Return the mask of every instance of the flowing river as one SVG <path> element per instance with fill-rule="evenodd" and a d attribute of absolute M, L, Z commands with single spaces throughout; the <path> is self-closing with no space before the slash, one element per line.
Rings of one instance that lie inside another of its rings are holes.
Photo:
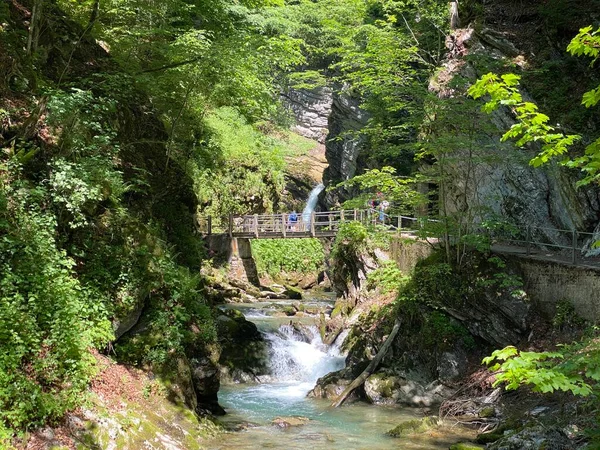
<path fill-rule="evenodd" d="M 423 417 L 419 410 L 412 408 L 375 406 L 359 402 L 344 405 L 336 409 L 330 407 L 331 400 L 312 399 L 306 396 L 321 376 L 344 367 L 344 355 L 339 351 L 344 334 L 331 346 L 325 346 L 322 342 L 313 317 L 292 318 L 306 325 L 303 337 L 290 324 L 290 317 L 277 317 L 276 312 L 285 302 L 235 305 L 250 321 L 254 322 L 270 344 L 270 376 L 268 382 L 257 384 L 224 385 L 219 392 L 219 401 L 228 413 L 221 421 L 230 428 L 243 430 L 228 433 L 209 443 L 207 449 L 257 449 L 261 448 L 326 450 L 345 449 L 448 449 L 451 444 L 468 435 L 464 430 L 444 428 L 443 432 L 437 431 L 425 433 L 409 438 L 391 438 L 385 433 L 403 421 Z M 311 419 L 304 425 L 280 429 L 272 424 L 273 418 L 299 416 Z M 302 302 L 307 306 L 328 307 L 332 302 L 326 299 L 312 303 Z"/>

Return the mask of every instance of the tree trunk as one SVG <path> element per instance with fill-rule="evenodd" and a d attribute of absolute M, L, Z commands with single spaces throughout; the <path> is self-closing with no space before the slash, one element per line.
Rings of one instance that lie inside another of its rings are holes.
<path fill-rule="evenodd" d="M 459 9 L 458 0 L 452 0 L 450 3 L 450 28 L 453 30 L 459 28 L 460 26 Z"/>
<path fill-rule="evenodd" d="M 385 356 L 392 344 L 400 328 L 401 324 L 399 319 L 396 319 L 395 323 L 391 332 L 375 357 L 361 374 L 351 383 L 347 387 L 341 395 L 332 403 L 331 407 L 339 407 L 345 400 L 352 391 L 364 383 L 368 377 L 370 375 L 376 370 L 384 356 Z"/>
<path fill-rule="evenodd" d="M 42 4 L 43 6 L 43 0 L 34 0 L 30 21 L 29 31 L 26 50 L 26 54 L 29 56 L 36 50 L 39 37 L 39 24 L 41 16 Z"/>

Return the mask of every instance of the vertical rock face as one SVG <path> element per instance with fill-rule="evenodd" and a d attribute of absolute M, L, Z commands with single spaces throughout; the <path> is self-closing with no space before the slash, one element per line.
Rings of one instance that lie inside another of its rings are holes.
<path fill-rule="evenodd" d="M 364 147 L 365 137 L 360 132 L 367 124 L 369 117 L 367 113 L 360 108 L 360 99 L 353 96 L 344 88 L 334 90 L 332 109 L 329 118 L 329 131 L 326 144 L 326 156 L 329 166 L 324 173 L 324 183 L 329 186 L 353 177 L 357 170 L 357 160 L 361 151 Z M 331 194 L 327 194 L 327 203 L 334 204 L 340 200 Z"/>
<path fill-rule="evenodd" d="M 284 96 L 284 102 L 293 114 L 296 120 L 296 125 L 293 130 L 303 136 L 317 141 L 322 144 L 325 143 L 328 131 L 328 120 L 332 110 L 333 92 L 330 87 L 326 86 L 309 90 L 303 89 L 296 90 L 292 89 L 287 92 Z"/>
<path fill-rule="evenodd" d="M 347 87 L 337 85 L 332 87 L 321 87 L 310 90 L 290 90 L 284 94 L 284 102 L 294 115 L 296 122 L 294 131 L 303 136 L 317 141 L 325 146 L 325 157 L 330 166 L 323 172 L 323 180 L 326 185 L 331 185 L 350 178 L 354 176 L 357 170 L 357 161 L 360 151 L 364 147 L 365 139 L 360 132 L 366 125 L 369 118 L 366 112 L 360 109 L 360 99 L 352 95 Z M 330 206 L 341 200 L 338 196 L 345 197 L 344 192 L 333 194 L 328 194 L 326 201 Z"/>
<path fill-rule="evenodd" d="M 475 212 L 475 220 L 491 217 L 502 218 L 516 225 L 523 230 L 528 226 L 537 228 L 533 234 L 536 239 L 555 244 L 570 244 L 570 234 L 555 229 L 574 230 L 586 230 L 594 227 L 600 216 L 600 201 L 598 189 L 592 188 L 585 190 L 576 188 L 578 173 L 550 163 L 538 168 L 533 167 L 528 163 L 539 150 L 535 148 L 517 150 L 511 143 L 501 143 L 501 135 L 515 123 L 514 114 L 507 108 L 501 108 L 489 116 L 485 115 L 477 119 L 475 110 L 473 120 L 478 120 L 477 126 L 480 131 L 474 136 L 469 136 L 472 148 L 456 149 L 452 156 L 453 162 L 448 169 L 447 175 L 451 182 L 445 195 L 446 206 L 451 213 Z M 496 60 L 510 59 L 518 50 L 498 33 L 493 33 L 489 30 L 476 33 L 471 29 L 456 30 L 449 42 L 449 56 L 430 84 L 430 90 L 436 92 L 442 99 L 463 95 L 451 88 L 451 81 L 455 78 L 473 82 L 483 74 L 475 61 L 492 58 Z M 530 100 L 527 92 L 523 92 L 524 98 Z"/>

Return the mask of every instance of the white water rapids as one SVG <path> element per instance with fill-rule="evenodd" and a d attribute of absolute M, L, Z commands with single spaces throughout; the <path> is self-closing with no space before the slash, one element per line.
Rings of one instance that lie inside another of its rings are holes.
<path fill-rule="evenodd" d="M 270 345 L 270 359 L 269 364 L 273 381 L 285 383 L 286 387 L 282 386 L 286 394 L 305 396 L 308 391 L 313 388 L 317 380 L 325 374 L 342 369 L 344 365 L 344 355 L 340 353 L 339 343 L 343 341 L 344 336 L 339 339 L 330 348 L 323 344 L 318 329 L 314 326 L 303 327 L 308 336 L 303 336 L 290 325 L 282 325 L 277 332 L 265 334 L 265 336 Z"/>

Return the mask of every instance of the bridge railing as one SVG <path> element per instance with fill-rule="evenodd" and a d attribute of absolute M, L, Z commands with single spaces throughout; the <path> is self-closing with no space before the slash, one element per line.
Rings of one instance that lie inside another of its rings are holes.
<path fill-rule="evenodd" d="M 223 233 L 232 236 L 263 237 L 283 237 L 327 235 L 334 235 L 343 222 L 356 221 L 368 226 L 373 225 L 382 226 L 391 231 L 410 231 L 422 228 L 425 220 L 401 215 L 392 215 L 373 209 L 357 210 L 359 209 L 349 210 L 314 212 L 309 215 L 284 213 L 280 214 L 272 214 L 231 216 L 225 220 L 224 226 L 214 227 L 212 218 L 208 216 L 198 217 L 198 229 L 203 234 Z"/>
<path fill-rule="evenodd" d="M 598 236 L 593 233 L 569 229 L 563 229 L 525 225 L 527 226 L 504 230 L 489 232 L 490 239 L 495 247 L 521 247 L 527 255 L 546 257 L 552 257 L 557 260 L 578 264 L 600 265 L 600 249 L 597 248 Z"/>
<path fill-rule="evenodd" d="M 372 225 L 385 227 L 390 231 L 400 234 L 409 234 L 421 237 L 439 237 L 435 230 L 442 224 L 435 219 L 393 215 L 373 209 L 364 210 L 349 210 L 314 212 L 307 217 L 297 213 L 295 221 L 292 214 L 277 214 L 230 216 L 225 228 L 213 229 L 211 217 L 201 217 L 198 222 L 200 230 L 203 234 L 224 233 L 233 236 L 263 238 L 325 236 L 335 236 L 343 222 L 356 221 L 368 226 Z M 504 226 L 490 230 L 483 227 L 476 232 L 480 235 L 486 235 L 496 251 L 521 252 L 529 255 L 577 264 L 600 266 L 599 236 L 593 233 L 564 229 L 527 226 Z"/>
<path fill-rule="evenodd" d="M 222 233 L 237 236 L 243 235 L 259 237 L 267 235 L 274 235 L 278 237 L 284 237 L 302 234 L 314 235 L 321 234 L 335 234 L 343 222 L 356 221 L 366 225 L 381 226 L 386 228 L 390 231 L 403 232 L 408 232 L 422 229 L 425 223 L 432 219 L 410 217 L 401 215 L 393 215 L 373 209 L 355 210 L 348 210 L 314 212 L 310 215 L 296 214 L 295 220 L 293 215 L 288 213 L 274 214 L 231 216 L 227 219 L 220 221 L 221 226 L 214 226 L 211 216 L 200 216 L 197 223 L 200 233 L 205 234 Z"/>

